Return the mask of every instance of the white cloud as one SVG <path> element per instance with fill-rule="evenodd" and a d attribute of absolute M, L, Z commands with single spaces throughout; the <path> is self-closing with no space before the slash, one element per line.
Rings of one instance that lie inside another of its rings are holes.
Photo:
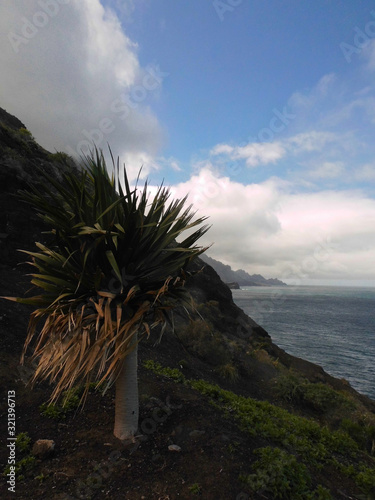
<path fill-rule="evenodd" d="M 204 239 L 215 242 L 209 254 L 236 269 L 241 268 L 270 277 L 288 278 L 297 282 L 316 279 L 323 280 L 375 280 L 372 264 L 375 260 L 375 200 L 364 191 L 354 188 L 366 184 L 365 189 L 370 190 L 375 178 L 374 150 L 372 137 L 375 112 L 375 88 L 367 70 L 375 67 L 375 40 L 365 53 L 369 68 L 362 67 L 361 73 L 356 80 L 345 80 L 334 74 L 324 75 L 310 91 L 294 93 L 287 106 L 296 117 L 273 143 L 250 143 L 244 147 L 222 143 L 211 150 L 211 160 L 221 167 L 224 161 L 242 160 L 248 166 L 276 164 L 278 178 L 269 179 L 270 169 L 259 169 L 257 175 L 265 180 L 257 184 L 243 185 L 221 176 L 213 168 L 203 169 L 178 189 L 187 189 L 198 203 L 202 214 L 208 214 L 213 227 Z M 352 186 L 346 189 L 331 189 L 336 185 Z"/>
<path fill-rule="evenodd" d="M 181 172 L 184 170 L 183 169 L 180 165 L 179 161 L 175 158 L 171 157 L 157 157 L 153 162 L 153 169 L 155 170 L 172 171 L 177 172 Z"/>
<path fill-rule="evenodd" d="M 204 244 L 215 242 L 209 252 L 211 256 L 231 265 L 235 269 L 242 268 L 251 273 L 260 273 L 266 276 L 293 279 L 375 279 L 375 270 L 371 269 L 375 258 L 375 200 L 368 198 L 360 191 L 350 190 L 339 192 L 332 190 L 306 194 L 295 194 L 283 180 L 274 179 L 258 184 L 243 185 L 221 176 L 211 168 L 204 168 L 186 182 L 173 187 L 173 196 L 181 197 L 189 192 L 189 199 L 199 211 L 197 215 L 208 215 L 212 227 L 202 240 Z"/>
<path fill-rule="evenodd" d="M 166 160 L 167 164 L 169 164 L 170 168 L 175 171 L 178 172 L 182 171 L 182 168 L 180 166 L 178 161 L 172 158 L 170 158 Z"/>
<path fill-rule="evenodd" d="M 340 177 L 344 174 L 345 170 L 344 166 L 342 162 L 324 162 L 320 165 L 319 165 L 314 169 L 309 172 L 310 176 L 317 179 L 332 179 Z"/>
<path fill-rule="evenodd" d="M 236 146 L 234 147 L 227 144 L 218 144 L 209 152 L 213 156 L 226 155 L 231 160 L 244 160 L 247 166 L 252 167 L 274 163 L 281 159 L 285 154 L 285 149 L 280 142 L 272 142 L 258 143 L 254 142 L 243 146 Z"/>
<path fill-rule="evenodd" d="M 285 150 L 280 142 L 274 142 L 270 143 L 255 143 L 249 144 L 245 146 L 237 148 L 234 155 L 234 159 L 245 159 L 247 165 L 251 167 L 256 166 L 260 164 L 265 164 L 274 163 L 280 159 L 285 155 Z"/>
<path fill-rule="evenodd" d="M 227 144 L 217 144 L 210 152 L 210 154 L 216 156 L 216 155 L 225 154 L 232 154 L 235 149 L 235 148 Z"/>
<path fill-rule="evenodd" d="M 67 2 L 41 2 L 21 0 L 16 2 L 0 2 L 0 22 L 1 44 L 0 63 L 3 70 L 0 74 L 1 105 L 22 120 L 41 144 L 50 151 L 59 150 L 70 152 L 87 151 L 93 140 L 99 146 L 105 148 L 108 141 L 114 153 L 119 155 L 127 161 L 154 156 L 158 151 L 163 139 L 163 133 L 157 119 L 148 108 L 148 104 L 160 90 L 166 74 L 156 67 L 142 68 L 139 63 L 136 46 L 123 31 L 119 20 L 112 9 L 104 8 L 98 0 L 71 0 Z M 151 166 L 151 162 L 147 162 L 144 175 Z M 142 165 L 138 164 L 133 166 L 136 171 Z M 50 7 L 43 9 L 46 3 Z M 132 2 L 127 2 L 130 9 Z"/>
<path fill-rule="evenodd" d="M 140 151 L 130 152 L 127 151 L 121 155 L 120 160 L 121 164 L 125 164 L 127 174 L 129 179 L 132 180 L 136 179 L 139 176 L 142 180 L 147 176 L 150 171 L 156 171 L 160 170 L 160 164 L 155 160 L 153 156 L 145 152 L 138 152 Z"/>
<path fill-rule="evenodd" d="M 287 145 L 290 153 L 294 154 L 298 154 L 304 152 L 321 151 L 323 147 L 330 143 L 337 141 L 337 138 L 335 134 L 331 132 L 321 132 L 313 130 L 312 131 L 300 133 L 286 140 Z"/>
<path fill-rule="evenodd" d="M 281 160 L 290 157 L 297 157 L 307 153 L 321 153 L 324 148 L 329 147 L 333 147 L 341 142 L 342 137 L 331 132 L 311 130 L 311 131 L 300 133 L 285 139 L 272 142 L 264 142 L 262 143 L 252 142 L 244 146 L 234 146 L 227 144 L 219 144 L 210 150 L 210 155 L 220 162 L 243 160 L 248 167 L 256 167 L 262 165 L 276 164 Z"/>
<path fill-rule="evenodd" d="M 304 93 L 300 92 L 295 92 L 290 98 L 288 103 L 293 109 L 298 114 L 304 113 L 308 110 L 310 110 L 315 106 L 317 102 L 321 102 L 330 92 L 334 85 L 337 79 L 336 75 L 334 73 L 330 73 L 323 76 L 314 87 L 307 92 Z"/>

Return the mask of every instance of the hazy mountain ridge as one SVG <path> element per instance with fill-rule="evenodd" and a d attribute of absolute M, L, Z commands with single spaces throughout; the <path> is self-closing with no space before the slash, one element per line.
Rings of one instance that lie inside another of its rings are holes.
<path fill-rule="evenodd" d="M 200 258 L 205 262 L 214 268 L 222 280 L 227 283 L 237 283 L 241 286 L 285 286 L 287 284 L 276 278 L 267 279 L 262 276 L 263 275 L 257 274 L 250 275 L 245 271 L 241 269 L 235 271 L 228 265 L 226 265 L 221 262 L 210 257 L 206 253 Z"/>

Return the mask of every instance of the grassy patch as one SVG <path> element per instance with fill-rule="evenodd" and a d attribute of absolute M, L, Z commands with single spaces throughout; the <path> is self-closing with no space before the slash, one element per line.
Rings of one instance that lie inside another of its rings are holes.
<path fill-rule="evenodd" d="M 281 377 L 277 380 L 275 390 L 277 395 L 282 399 L 292 402 L 302 404 L 312 409 L 318 414 L 324 414 L 328 412 L 345 411 L 353 411 L 357 406 L 345 395 L 335 390 L 326 384 L 320 383 L 312 383 L 305 379 L 292 374 L 288 374 Z"/>
<path fill-rule="evenodd" d="M 49 418 L 58 420 L 65 419 L 68 414 L 79 407 L 81 401 L 81 397 L 84 391 L 84 386 L 77 386 L 63 393 L 63 399 L 62 404 L 47 403 L 43 403 L 39 408 L 41 415 Z M 98 391 L 102 389 L 96 382 L 89 384 L 89 389 Z"/>
<path fill-rule="evenodd" d="M 358 422 L 353 421 L 345 417 L 341 422 L 340 427 L 349 435 L 356 441 L 360 448 L 370 453 L 372 452 L 375 446 L 375 425 L 370 424 L 362 419 Z"/>
<path fill-rule="evenodd" d="M 71 389 L 63 394 L 64 398 L 61 405 L 52 403 L 43 403 L 39 408 L 42 415 L 46 417 L 59 420 L 66 418 L 67 414 L 78 407 L 80 402 L 80 397 L 82 393 L 82 389 L 80 387 L 76 387 Z"/>
<path fill-rule="evenodd" d="M 64 152 L 56 151 L 56 153 L 50 153 L 48 156 L 48 158 L 52 161 L 63 164 L 64 165 L 70 165 L 70 164 L 72 161 L 72 157 L 65 153 Z"/>
<path fill-rule="evenodd" d="M 14 464 L 15 469 L 14 470 L 17 480 L 22 481 L 24 478 L 26 473 L 27 473 L 32 470 L 36 463 L 36 459 L 33 455 L 29 455 L 21 459 Z M 3 472 L 3 476 L 7 476 L 11 471 L 11 465 L 7 465 L 4 470 Z"/>
<path fill-rule="evenodd" d="M 11 471 L 11 465 L 16 468 L 14 469 L 17 480 L 23 480 L 25 474 L 35 466 L 36 460 L 33 455 L 29 454 L 31 446 L 32 441 L 27 432 L 20 432 L 16 437 L 15 444 L 17 451 L 17 455 L 19 454 L 23 457 L 13 464 L 6 466 L 3 471 L 3 476 L 7 476 Z"/>
<path fill-rule="evenodd" d="M 31 133 L 27 129 L 23 128 L 16 130 L 0 122 L 0 131 L 4 137 L 4 141 L 7 145 L 6 150 L 12 157 L 17 157 L 20 153 L 23 155 L 27 154 L 32 155 L 32 150 L 31 145 L 35 145 L 34 139 Z"/>
<path fill-rule="evenodd" d="M 278 448 L 266 447 L 255 450 L 255 453 L 260 457 L 253 465 L 253 473 L 246 476 L 240 476 L 240 478 L 252 491 L 261 493 L 266 492 L 271 493 L 274 498 L 287 499 L 292 498 L 298 500 L 306 499 L 310 489 L 311 478 L 306 466 L 298 462 L 295 456 L 288 453 Z"/>
<path fill-rule="evenodd" d="M 197 483 L 195 483 L 190 486 L 189 485 L 189 490 L 192 494 L 196 495 L 200 495 L 202 490 L 201 486 Z"/>
<path fill-rule="evenodd" d="M 174 380 L 180 383 L 185 383 L 186 379 L 184 375 L 177 369 L 173 369 L 168 367 L 163 367 L 158 363 L 152 360 L 148 360 L 143 363 L 145 367 L 146 368 L 150 370 L 159 375 L 162 375 L 169 378 Z"/>
<path fill-rule="evenodd" d="M 35 140 L 31 133 L 28 129 L 24 128 L 19 128 L 18 131 L 19 136 L 26 140 L 30 140 L 34 141 Z"/>
<path fill-rule="evenodd" d="M 15 443 L 17 449 L 22 452 L 28 452 L 31 446 L 31 439 L 29 436 L 27 432 L 22 432 L 17 435 Z"/>
<path fill-rule="evenodd" d="M 229 381 L 234 382 L 238 380 L 239 376 L 237 368 L 231 363 L 227 363 L 224 365 L 220 365 L 222 366 L 217 367 L 215 371 L 224 379 Z"/>

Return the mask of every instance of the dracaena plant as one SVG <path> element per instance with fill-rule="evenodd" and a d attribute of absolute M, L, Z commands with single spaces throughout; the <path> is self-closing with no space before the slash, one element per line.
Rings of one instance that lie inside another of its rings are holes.
<path fill-rule="evenodd" d="M 22 363 L 27 349 L 35 340 L 32 357 L 38 361 L 32 381 L 49 380 L 55 384 L 51 397 L 51 403 L 78 382 L 85 384 L 84 401 L 90 382 L 97 381 L 106 389 L 115 384 L 116 392 L 114 435 L 122 440 L 134 436 L 138 426 L 137 350 L 139 341 L 157 326 L 164 328 L 169 318 L 169 313 L 175 306 L 187 301 L 189 297 L 183 285 L 188 274 L 186 268 L 190 261 L 207 249 L 196 245 L 197 240 L 206 232 L 205 217 L 195 219 L 191 206 L 186 207 L 186 198 L 171 201 L 169 189 L 161 186 L 149 201 L 147 181 L 142 189 L 130 187 L 125 166 L 122 170 L 112 157 L 114 173 L 109 175 L 102 151 L 96 150 L 85 158 L 84 166 L 79 172 L 65 171 L 60 181 L 40 171 L 43 181 L 20 193 L 21 198 L 29 203 L 50 228 L 51 242 L 48 246 L 36 242 L 37 252 L 25 251 L 35 269 L 31 281 L 37 293 L 28 297 L 6 298 L 36 307 L 31 315 L 22 357 Z M 181 242 L 180 235 L 187 230 L 189 234 Z M 121 172 L 124 183 L 119 182 Z"/>

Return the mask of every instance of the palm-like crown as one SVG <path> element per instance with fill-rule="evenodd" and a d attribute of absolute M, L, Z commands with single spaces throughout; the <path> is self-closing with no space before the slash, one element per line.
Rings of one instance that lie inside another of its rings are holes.
<path fill-rule="evenodd" d="M 205 217 L 193 220 L 192 206 L 185 207 L 186 197 L 169 203 L 170 191 L 161 186 L 149 203 L 146 181 L 143 190 L 130 187 L 125 167 L 123 187 L 118 180 L 120 172 L 119 161 L 113 163 L 115 175 L 109 175 L 102 152 L 96 151 L 85 159 L 84 168 L 79 172 L 68 171 L 63 174 L 63 183 L 42 173 L 45 182 L 21 193 L 22 198 L 32 205 L 47 224 L 52 228 L 53 242 L 48 247 L 37 242 L 38 252 L 25 252 L 32 258 L 30 263 L 37 269 L 30 281 L 42 292 L 38 295 L 26 298 L 10 298 L 19 302 L 29 304 L 36 308 L 31 315 L 23 355 L 36 333 L 36 327 L 40 320 L 45 320 L 38 336 L 33 356 L 39 360 L 33 380 L 46 379 L 57 382 L 52 395 L 52 401 L 79 380 L 88 385 L 94 379 L 111 386 L 118 376 L 124 359 L 144 335 L 149 335 L 152 328 L 157 325 L 165 326 L 169 310 L 187 297 L 184 285 L 187 264 L 207 249 L 194 245 L 209 228 L 203 224 Z M 176 240 L 187 229 L 190 235 L 177 244 Z"/>

